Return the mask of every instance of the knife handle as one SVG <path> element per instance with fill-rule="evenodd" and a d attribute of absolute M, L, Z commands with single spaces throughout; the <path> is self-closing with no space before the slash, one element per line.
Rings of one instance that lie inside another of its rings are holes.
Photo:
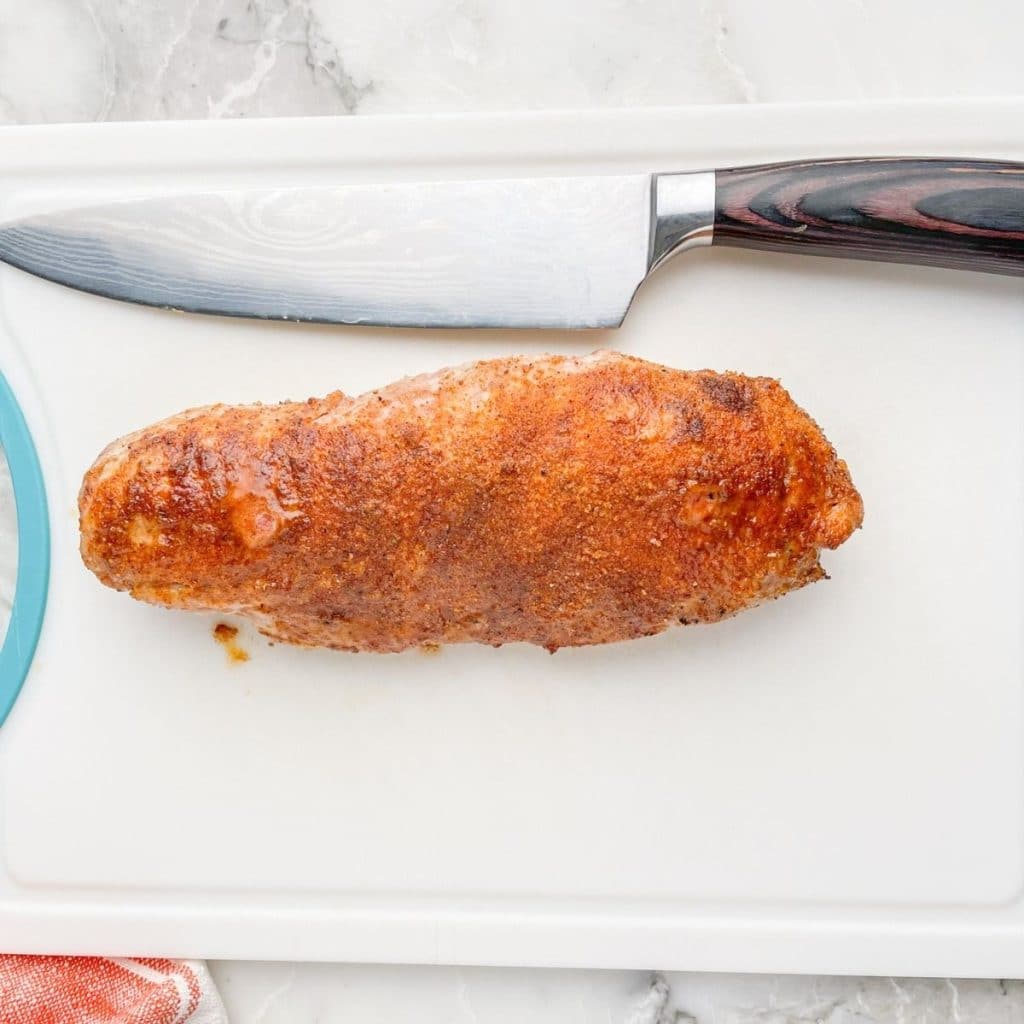
<path fill-rule="evenodd" d="M 765 250 L 946 267 L 1010 275 L 1024 275 L 1024 164 L 1000 161 L 884 158 L 789 162 L 717 171 L 713 244 Z"/>

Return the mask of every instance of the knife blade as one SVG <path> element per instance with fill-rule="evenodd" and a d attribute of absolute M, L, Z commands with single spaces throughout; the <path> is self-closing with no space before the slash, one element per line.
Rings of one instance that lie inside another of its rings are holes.
<path fill-rule="evenodd" d="M 680 251 L 712 243 L 778 251 L 941 266 L 1024 275 L 1024 165 L 1008 162 L 898 158 L 803 161 L 724 170 L 661 174 L 307 187 L 164 195 L 35 215 L 0 225 L 0 261 L 64 285 L 121 300 L 191 312 L 272 319 L 408 327 L 597 328 L 619 326 L 647 274 Z"/>
<path fill-rule="evenodd" d="M 138 303 L 193 312 L 328 323 L 436 327 L 605 327 L 619 324 L 649 267 L 652 175 L 633 175 L 303 188 L 159 196 L 33 216 L 0 227 L 0 259 L 45 278 L 89 292 Z"/>

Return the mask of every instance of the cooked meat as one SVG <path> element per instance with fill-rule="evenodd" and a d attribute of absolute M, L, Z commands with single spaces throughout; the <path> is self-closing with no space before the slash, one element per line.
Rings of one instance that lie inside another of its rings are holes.
<path fill-rule="evenodd" d="M 860 524 L 863 506 L 845 467 L 815 424 L 775 380 L 708 371 L 683 372 L 608 351 L 585 357 L 519 357 L 484 361 L 409 379 L 352 399 L 341 394 L 274 406 L 213 406 L 182 413 L 108 446 L 86 475 L 80 497 L 82 557 L 103 583 L 146 601 L 172 607 L 236 613 L 254 620 L 265 634 L 293 644 L 382 652 L 436 643 L 525 641 L 550 648 L 616 641 L 658 633 L 673 623 L 711 622 L 821 578 L 819 549 L 841 545 Z"/>

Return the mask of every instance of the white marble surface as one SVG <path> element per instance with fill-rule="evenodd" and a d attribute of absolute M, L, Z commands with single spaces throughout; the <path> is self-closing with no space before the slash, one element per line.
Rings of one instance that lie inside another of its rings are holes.
<path fill-rule="evenodd" d="M 920 0 L 463 0 L 58 0 L 0 0 L 0 121 L 39 122 L 124 119 L 402 112 L 998 94 L 1024 92 L 1024 62 L 1020 58 L 1021 6 L 1012 0 L 975 0 L 971 4 Z"/>
<path fill-rule="evenodd" d="M 273 1024 L 373 1022 L 416 1022 L 420 1024 L 660 1024 L 834 1024 L 970 1022 L 974 1024 L 1014 1024 L 1024 1020 L 1024 986 L 1023 982 L 818 978 L 683 974 L 653 975 L 630 972 L 604 972 L 220 963 L 214 969 L 232 1024 Z"/>
<path fill-rule="evenodd" d="M 0 0 L 0 124 L 96 120 L 407 112 L 970 95 L 1024 94 L 1024 62 L 1020 58 L 1024 6 L 1007 0 L 975 0 L 970 5 L 918 0 L 372 0 L 35 0 Z M 534 971 L 221 962 L 212 966 L 234 1024 L 361 1021 L 484 1022 L 663 1024 L 746 1022 L 1024 1022 L 1024 984 L 1015 982 L 654 975 L 631 972 Z M 12 500 L 0 473 L 0 621 L 12 583 Z"/>

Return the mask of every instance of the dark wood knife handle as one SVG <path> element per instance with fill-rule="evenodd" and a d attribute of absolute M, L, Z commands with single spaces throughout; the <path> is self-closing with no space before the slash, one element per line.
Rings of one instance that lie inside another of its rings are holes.
<path fill-rule="evenodd" d="M 716 205 L 713 244 L 880 261 L 919 264 L 1024 276 L 1024 164 L 1000 161 L 884 158 L 791 162 L 716 171 Z"/>

